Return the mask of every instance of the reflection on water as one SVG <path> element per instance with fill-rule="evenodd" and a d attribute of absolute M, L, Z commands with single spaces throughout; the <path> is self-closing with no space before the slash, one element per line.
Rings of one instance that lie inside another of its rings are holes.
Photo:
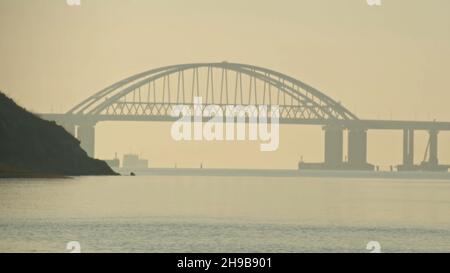
<path fill-rule="evenodd" d="M 0 180 L 0 252 L 10 251 L 65 252 L 65 244 L 70 241 L 79 241 L 84 252 L 264 252 L 343 252 L 347 251 L 366 252 L 366 243 L 373 240 L 381 242 L 383 252 L 450 251 L 450 181 L 415 181 L 327 178 L 200 177 L 140 176 L 136 177 L 91 177 L 57 180 Z"/>

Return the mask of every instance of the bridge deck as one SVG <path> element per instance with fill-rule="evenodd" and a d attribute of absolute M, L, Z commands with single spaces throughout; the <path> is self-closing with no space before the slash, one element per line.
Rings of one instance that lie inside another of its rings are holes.
<path fill-rule="evenodd" d="M 390 120 L 330 120 L 308 119 L 280 119 L 280 124 L 316 125 L 325 126 L 329 125 L 336 126 L 341 126 L 345 128 L 361 128 L 369 130 L 401 130 L 405 129 L 424 130 L 450 131 L 450 122 L 420 121 Z M 62 123 L 71 123 L 75 124 L 94 123 L 105 121 L 149 121 L 172 122 L 178 119 L 168 116 L 160 116 L 132 115 L 128 116 L 106 115 L 79 115 L 57 114 L 39 114 L 42 118 L 55 121 Z"/>

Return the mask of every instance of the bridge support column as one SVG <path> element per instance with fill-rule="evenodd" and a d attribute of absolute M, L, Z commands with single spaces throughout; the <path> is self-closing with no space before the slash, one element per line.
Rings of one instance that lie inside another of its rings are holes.
<path fill-rule="evenodd" d="M 367 163 L 367 130 L 360 128 L 351 128 L 348 133 L 348 163 L 350 169 L 365 170 L 373 169 L 373 166 Z"/>
<path fill-rule="evenodd" d="M 433 130 L 429 131 L 429 163 L 430 165 L 435 167 L 438 166 L 439 162 L 438 161 L 438 131 L 436 130 Z"/>
<path fill-rule="evenodd" d="M 95 125 L 93 124 L 83 124 L 78 127 L 78 138 L 81 142 L 81 146 L 86 152 L 90 157 L 95 157 Z"/>
<path fill-rule="evenodd" d="M 334 169 L 342 167 L 343 155 L 343 129 L 339 127 L 335 126 L 324 126 L 325 138 L 325 163 L 326 167 Z"/>
<path fill-rule="evenodd" d="M 403 136 L 403 168 L 406 170 L 410 170 L 414 169 L 414 130 L 412 129 L 404 129 Z"/>

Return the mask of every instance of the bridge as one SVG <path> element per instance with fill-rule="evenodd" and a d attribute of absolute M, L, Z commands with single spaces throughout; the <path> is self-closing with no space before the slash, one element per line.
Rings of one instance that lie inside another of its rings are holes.
<path fill-rule="evenodd" d="M 280 124 L 313 125 L 322 126 L 324 131 L 324 162 L 317 164 L 300 163 L 300 168 L 367 170 L 375 168 L 367 162 L 367 131 L 372 130 L 401 130 L 403 134 L 403 161 L 398 170 L 448 170 L 449 166 L 439 164 L 438 155 L 438 132 L 443 131 L 450 131 L 450 122 L 407 121 L 383 120 L 362 120 L 338 102 L 311 86 L 293 77 L 265 68 L 244 64 L 221 62 L 219 63 L 201 63 L 174 65 L 154 69 L 137 74 L 117 82 L 94 94 L 75 106 L 64 114 L 41 114 L 43 118 L 55 121 L 79 139 L 84 150 L 91 156 L 95 156 L 95 124 L 105 121 L 161 121 L 172 122 L 176 120 L 171 114 L 174 106 L 182 104 L 193 107 L 194 97 L 202 97 L 204 105 L 218 105 L 223 108 L 229 105 L 265 105 L 269 106 L 278 105 L 280 112 Z M 429 141 L 424 161 L 419 165 L 414 164 L 414 131 L 428 131 Z M 348 130 L 348 160 L 343 160 L 344 130 Z"/>

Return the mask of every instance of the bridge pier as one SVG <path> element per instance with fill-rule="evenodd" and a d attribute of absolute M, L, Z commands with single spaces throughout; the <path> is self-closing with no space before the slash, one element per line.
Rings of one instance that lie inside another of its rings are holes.
<path fill-rule="evenodd" d="M 348 168 L 355 170 L 373 170 L 374 168 L 373 166 L 367 163 L 367 131 L 362 128 L 353 128 L 348 130 Z"/>
<path fill-rule="evenodd" d="M 436 130 L 433 130 L 429 131 L 429 159 L 428 163 L 432 166 L 436 166 L 435 167 L 439 165 L 438 156 L 438 133 L 440 133 Z"/>
<path fill-rule="evenodd" d="M 425 156 L 425 160 L 420 166 L 422 170 L 429 171 L 447 171 L 450 167 L 450 165 L 443 165 L 439 164 L 438 153 L 438 138 L 439 130 L 435 129 L 432 129 L 428 131 L 429 135 L 429 142 L 427 148 L 426 155 L 428 155 L 428 160 Z"/>
<path fill-rule="evenodd" d="M 450 166 L 446 165 L 439 165 L 438 154 L 438 135 L 439 131 L 434 129 L 427 132 L 429 132 L 429 142 L 427 148 L 426 154 L 428 154 L 428 160 L 424 159 L 427 161 L 422 162 L 422 169 L 430 171 L 436 171 L 447 170 Z"/>
<path fill-rule="evenodd" d="M 325 167 L 333 169 L 341 168 L 343 163 L 343 128 L 336 126 L 324 126 L 325 138 Z"/>
<path fill-rule="evenodd" d="M 399 170 L 413 170 L 415 169 L 414 162 L 414 130 L 412 129 L 404 129 L 403 132 L 403 165 L 399 166 Z"/>
<path fill-rule="evenodd" d="M 80 140 L 80 144 L 84 151 L 91 157 L 95 157 L 95 124 L 94 124 L 88 123 L 90 124 L 84 124 L 79 126 L 78 129 L 78 139 Z"/>

